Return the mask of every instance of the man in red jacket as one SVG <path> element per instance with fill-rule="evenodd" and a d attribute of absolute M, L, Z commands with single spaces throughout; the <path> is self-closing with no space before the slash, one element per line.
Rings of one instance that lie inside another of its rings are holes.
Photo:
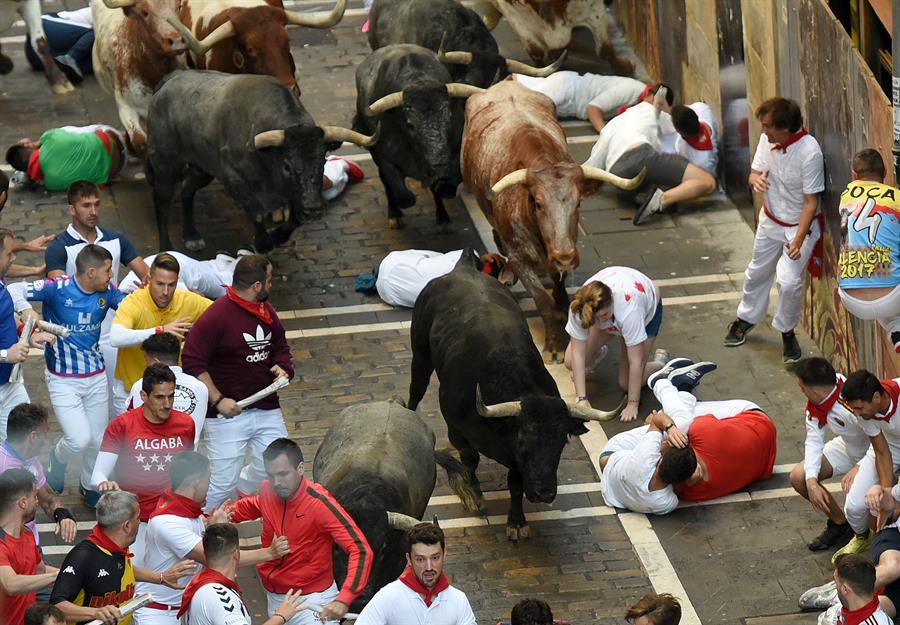
<path fill-rule="evenodd" d="M 278 377 L 292 378 L 294 374 L 292 357 L 283 326 L 271 304 L 267 302 L 272 281 L 272 265 L 263 255 L 248 255 L 240 258 L 234 268 L 232 286 L 201 315 L 191 328 L 182 351 L 182 363 L 185 372 L 197 378 L 207 386 L 210 406 L 204 428 L 206 446 L 211 467 L 211 481 L 205 511 L 219 507 L 237 487 L 240 493 L 254 494 L 265 475 L 261 458 L 263 450 L 274 440 L 287 434 L 277 394 L 272 394 L 243 409 L 236 402 L 266 388 Z M 244 468 L 243 462 L 248 445 L 251 452 L 251 463 Z"/>
<path fill-rule="evenodd" d="M 258 495 L 241 499 L 231 507 L 233 523 L 262 518 L 262 545 L 267 548 L 275 535 L 287 537 L 292 551 L 281 559 L 260 563 L 257 568 L 261 582 L 267 593 L 269 616 L 275 612 L 291 589 L 302 589 L 304 602 L 324 606 L 317 619 L 313 610 L 303 610 L 283 625 L 318 625 L 322 622 L 338 621 L 347 613 L 349 606 L 367 585 L 373 559 L 373 553 L 364 535 L 352 519 L 324 487 L 304 478 L 303 455 L 297 444 L 286 438 L 279 438 L 271 443 L 262 454 L 268 479 L 263 481 Z M 332 550 L 335 542 L 348 554 L 347 576 L 339 593 L 333 575 Z"/>

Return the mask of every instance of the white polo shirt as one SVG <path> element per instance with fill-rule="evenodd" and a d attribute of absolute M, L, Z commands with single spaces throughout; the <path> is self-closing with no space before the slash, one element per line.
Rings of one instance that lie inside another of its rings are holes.
<path fill-rule="evenodd" d="M 190 518 L 167 514 L 151 517 L 147 525 L 145 538 L 146 549 L 143 564 L 144 568 L 154 572 L 162 572 L 168 570 L 187 558 L 188 554 L 201 542 L 205 530 L 202 517 Z M 168 606 L 180 606 L 184 589 L 173 589 L 166 586 L 144 582 L 137 582 L 136 593 L 148 592 L 152 594 L 156 603 Z M 189 575 L 178 580 L 180 585 L 186 585 L 193 576 Z"/>
<path fill-rule="evenodd" d="M 601 478 L 601 494 L 608 505 L 648 514 L 667 514 L 678 506 L 679 500 L 672 487 L 668 486 L 660 490 L 650 491 L 649 484 L 661 455 L 662 432 L 648 432 L 640 437 L 638 444 L 633 449 L 616 451 L 610 456 Z"/>
<path fill-rule="evenodd" d="M 695 148 L 679 135 L 676 139 L 675 151 L 686 158 L 695 165 L 715 176 L 718 162 L 718 148 L 717 144 L 718 134 L 716 123 L 711 109 L 705 102 L 696 102 L 687 106 L 697 114 L 698 120 L 710 129 L 711 150 L 704 150 Z"/>
<path fill-rule="evenodd" d="M 432 251 L 411 249 L 391 252 L 380 262 L 376 284 L 376 289 L 381 299 L 390 305 L 408 307 L 414 307 L 417 298 L 428 282 L 452 271 L 462 255 L 463 250 L 441 253 Z"/>
<path fill-rule="evenodd" d="M 176 378 L 175 396 L 173 405 L 173 409 L 190 415 L 195 423 L 195 437 L 194 446 L 197 447 L 205 420 L 208 406 L 208 388 L 195 377 L 184 373 L 181 366 L 169 366 Z M 140 394 L 142 387 L 142 379 L 138 379 L 132 387 L 128 402 L 127 409 L 140 407 L 144 404 Z"/>
<path fill-rule="evenodd" d="M 365 607 L 356 621 L 357 625 L 475 625 L 476 621 L 467 597 L 463 592 L 451 585 L 433 598 L 430 606 L 426 606 L 423 597 L 398 579 L 388 584 L 378 591 Z"/>
<path fill-rule="evenodd" d="M 555 103 L 557 117 L 566 118 L 575 118 L 586 120 L 588 107 L 593 106 L 601 111 L 605 119 L 610 119 L 616 115 L 620 107 L 634 105 L 646 88 L 645 84 L 633 78 L 586 73 L 581 75 L 573 71 L 558 71 L 547 77 L 531 77 L 515 73 L 515 79 L 528 88 L 548 96 Z"/>
<path fill-rule="evenodd" d="M 809 134 L 788 146 L 786 150 L 776 149 L 762 133 L 750 169 L 760 172 L 769 172 L 768 181 L 770 186 L 765 195 L 765 203 L 769 211 L 779 220 L 788 224 L 796 224 L 800 221 L 804 194 L 817 194 L 825 190 L 823 156 L 819 143 Z"/>
<path fill-rule="evenodd" d="M 640 344 L 648 338 L 645 327 L 653 320 L 660 297 L 657 287 L 646 275 L 632 268 L 615 266 L 605 268 L 585 281 L 584 285 L 597 281 L 601 282 L 611 289 L 613 301 L 613 315 L 610 320 L 602 323 L 594 323 L 596 327 L 607 333 L 621 335 L 627 346 Z M 572 338 L 584 341 L 588 339 L 591 330 L 582 327 L 580 316 L 569 310 L 566 331 Z"/>
<path fill-rule="evenodd" d="M 607 170 L 614 166 L 618 159 L 627 151 L 641 144 L 647 143 L 656 150 L 658 141 L 658 109 L 652 104 L 648 102 L 643 102 L 630 108 L 607 123 L 600 132 L 599 138 L 585 164 Z"/>

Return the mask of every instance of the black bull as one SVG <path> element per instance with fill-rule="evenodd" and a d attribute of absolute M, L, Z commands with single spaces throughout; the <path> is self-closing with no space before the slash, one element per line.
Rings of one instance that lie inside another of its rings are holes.
<path fill-rule="evenodd" d="M 405 534 L 402 530 L 409 529 L 422 518 L 435 485 L 436 475 L 436 461 L 447 470 L 451 486 L 456 488 L 468 479 L 460 474 L 466 470 L 448 454 L 434 450 L 435 436 L 431 429 L 413 412 L 393 400 L 346 407 L 329 430 L 316 454 L 313 469 L 313 479 L 327 488 L 353 519 L 365 535 L 373 551 L 374 563 L 369 583 L 354 605 L 361 608 L 384 585 L 396 579 L 404 568 L 406 547 Z M 334 556 L 334 573 L 339 585 L 346 575 L 347 555 L 336 546 Z"/>
<path fill-rule="evenodd" d="M 289 88 L 272 77 L 257 75 L 235 75 L 209 71 L 180 71 L 170 74 L 151 100 L 148 115 L 148 155 L 146 163 L 147 178 L 152 185 L 161 249 L 171 249 L 167 226 L 167 214 L 177 186 L 183 180 L 182 195 L 185 247 L 191 250 L 201 249 L 205 244 L 194 223 L 193 204 L 195 193 L 217 178 L 226 191 L 247 214 L 255 228 L 255 245 L 262 252 L 287 239 L 303 214 L 317 215 L 323 208 L 322 187 L 326 149 L 335 149 L 344 140 L 368 146 L 375 140 L 341 127 L 319 127 Z"/>
<path fill-rule="evenodd" d="M 523 493 L 530 501 L 549 503 L 555 499 L 557 488 L 557 470 L 561 454 L 570 436 L 586 433 L 585 420 L 607 420 L 617 413 L 582 408 L 563 400 L 534 343 L 525 318 L 516 300 L 505 286 L 475 269 L 475 256 L 468 249 L 450 274 L 431 281 L 417 299 L 412 318 L 411 341 L 413 356 L 408 407 L 415 410 L 425 393 L 432 373 L 436 370 L 440 383 L 439 397 L 441 412 L 447 424 L 449 440 L 458 451 L 470 477 L 474 498 L 481 498 L 480 486 L 474 476 L 481 453 L 507 467 L 510 505 L 507 521 L 507 536 L 514 540 L 529 536 L 522 503 Z"/>
<path fill-rule="evenodd" d="M 460 166 L 460 149 L 464 124 L 463 102 L 465 97 L 481 90 L 465 84 L 452 84 L 450 75 L 435 53 L 419 46 L 402 44 L 384 47 L 370 54 L 356 70 L 357 106 L 353 129 L 361 133 L 374 133 L 379 123 L 381 127 L 380 140 L 370 149 L 387 195 L 389 226 L 402 227 L 402 209 L 412 206 L 416 199 L 405 183 L 406 176 L 418 180 L 430 188 L 436 205 L 436 222 L 441 225 L 450 222 L 442 199 L 454 197 L 461 179 Z"/>

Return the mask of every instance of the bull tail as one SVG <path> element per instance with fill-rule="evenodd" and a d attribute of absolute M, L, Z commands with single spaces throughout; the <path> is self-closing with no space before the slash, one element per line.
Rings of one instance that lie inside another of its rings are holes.
<path fill-rule="evenodd" d="M 461 500 L 465 509 L 471 512 L 476 512 L 483 516 L 486 512 L 484 498 L 478 480 L 464 464 L 455 458 L 449 450 L 435 450 L 434 455 L 435 461 L 446 471 L 451 489 Z"/>

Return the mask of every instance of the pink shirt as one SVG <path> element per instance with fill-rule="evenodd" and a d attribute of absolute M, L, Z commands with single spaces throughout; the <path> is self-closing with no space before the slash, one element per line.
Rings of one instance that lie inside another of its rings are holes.
<path fill-rule="evenodd" d="M 27 459 L 22 459 L 7 441 L 0 446 L 0 473 L 9 469 L 24 468 L 30 472 L 35 476 L 37 489 L 41 489 L 46 483 L 46 478 L 42 464 L 39 459 L 35 457 Z M 25 525 L 33 532 L 35 538 L 35 542 L 39 544 L 39 533 L 34 520 Z"/>

